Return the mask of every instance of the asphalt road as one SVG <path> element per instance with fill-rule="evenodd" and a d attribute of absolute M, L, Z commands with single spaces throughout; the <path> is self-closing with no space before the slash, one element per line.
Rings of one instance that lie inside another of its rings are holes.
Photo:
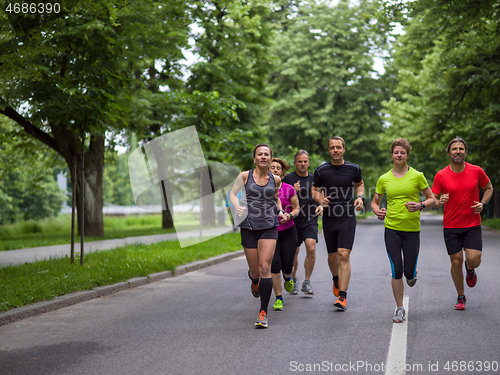
<path fill-rule="evenodd" d="M 0 327 L 0 374 L 44 375 L 87 374 L 291 374 L 296 373 L 385 374 L 393 327 L 392 318 L 395 306 L 390 285 L 390 268 L 383 241 L 383 225 L 358 225 L 354 249 L 351 257 L 352 275 L 348 295 L 347 311 L 341 313 L 335 309 L 323 238 L 318 243 L 316 267 L 312 279 L 314 297 L 285 295 L 285 311 L 270 311 L 268 330 L 254 329 L 260 302 L 251 296 L 245 258 L 241 257 L 193 272 L 23 320 Z M 465 311 L 454 311 L 456 295 L 449 272 L 449 260 L 444 245 L 441 225 L 422 226 L 418 273 L 419 279 L 415 287 L 404 289 L 409 301 L 405 359 L 406 374 L 500 374 L 500 297 L 499 293 L 500 233 L 483 230 L 484 251 L 483 262 L 478 271 L 478 284 L 473 290 L 466 287 L 467 306 Z M 304 276 L 300 268 L 299 279 Z"/>

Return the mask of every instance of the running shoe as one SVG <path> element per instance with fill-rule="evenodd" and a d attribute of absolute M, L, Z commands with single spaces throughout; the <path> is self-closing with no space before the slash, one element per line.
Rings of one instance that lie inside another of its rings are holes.
<path fill-rule="evenodd" d="M 340 296 L 339 296 L 337 300 L 334 304 L 335 307 L 342 310 L 346 310 L 346 298 L 342 295 Z"/>
<path fill-rule="evenodd" d="M 314 293 L 312 289 L 311 282 L 309 280 L 305 280 L 302 285 L 302 289 L 300 290 L 306 294 L 308 294 L 313 295 Z"/>
<path fill-rule="evenodd" d="M 403 323 L 405 320 L 405 312 L 404 308 L 400 307 L 398 307 L 395 314 L 393 318 L 393 323 Z"/>
<path fill-rule="evenodd" d="M 455 310 L 464 310 L 465 308 L 466 301 L 466 297 L 464 296 L 458 296 L 456 305 L 455 306 Z"/>
<path fill-rule="evenodd" d="M 473 287 L 476 285 L 477 281 L 477 277 L 476 273 L 474 269 L 471 270 L 467 269 L 467 262 L 465 262 L 466 272 L 467 273 L 466 278 L 466 282 L 468 286 L 472 288 Z"/>
<path fill-rule="evenodd" d="M 291 294 L 293 295 L 297 295 L 299 292 L 299 287 L 297 279 L 293 279 L 294 284 Z"/>
<path fill-rule="evenodd" d="M 251 290 L 252 294 L 255 298 L 259 298 L 260 297 L 259 288 L 259 284 L 254 284 L 252 281 L 251 283 Z"/>
<path fill-rule="evenodd" d="M 333 280 L 333 286 L 332 288 L 334 296 L 338 297 L 339 295 L 339 289 L 338 278 L 337 280 Z"/>
<path fill-rule="evenodd" d="M 279 299 L 276 299 L 276 301 L 274 305 L 273 304 L 273 309 L 275 310 L 279 310 L 279 311 L 283 310 L 283 300 Z"/>
<path fill-rule="evenodd" d="M 416 274 L 415 277 L 412 279 L 406 279 L 407 283 L 410 287 L 413 287 L 417 281 L 418 278 Z"/>
<path fill-rule="evenodd" d="M 294 287 L 294 282 L 292 278 L 288 279 L 290 280 L 285 280 L 284 283 L 284 287 L 287 292 L 292 292 Z"/>
<path fill-rule="evenodd" d="M 267 328 L 268 326 L 268 322 L 267 313 L 263 310 L 261 310 L 259 314 L 259 317 L 256 323 L 255 322 L 255 327 L 260 328 Z"/>

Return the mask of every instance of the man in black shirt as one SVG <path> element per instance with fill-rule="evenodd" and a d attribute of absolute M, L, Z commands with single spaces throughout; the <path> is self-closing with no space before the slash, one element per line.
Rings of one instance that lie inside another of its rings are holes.
<path fill-rule="evenodd" d="M 312 196 L 313 173 L 308 172 L 309 162 L 309 154 L 304 150 L 298 150 L 294 157 L 294 163 L 296 171 L 286 175 L 282 181 L 295 187 L 299 199 L 300 211 L 294 221 L 297 230 L 298 240 L 293 269 L 292 276 L 294 280 L 294 287 L 291 294 L 298 294 L 299 290 L 296 275 L 298 264 L 298 256 L 301 244 L 304 242 L 306 249 L 306 257 L 304 262 L 305 278 L 302 287 L 302 291 L 306 294 L 314 295 L 310 280 L 314 268 L 316 256 L 315 252 L 318 239 L 318 228 L 317 217 L 322 214 L 323 206 L 317 204 Z"/>
<path fill-rule="evenodd" d="M 328 263 L 333 277 L 333 294 L 339 298 L 333 305 L 345 311 L 347 291 L 351 273 L 350 254 L 354 240 L 356 225 L 354 210 L 363 210 L 364 188 L 360 167 L 356 164 L 344 160 L 343 156 L 346 150 L 345 141 L 340 136 L 332 136 L 328 142 L 328 149 L 332 161 L 323 164 L 317 168 L 314 174 L 313 191 L 313 196 L 316 202 L 321 204 L 324 208 L 323 215 L 323 231 L 328 253 Z M 352 199 L 355 190 L 356 200 Z"/>

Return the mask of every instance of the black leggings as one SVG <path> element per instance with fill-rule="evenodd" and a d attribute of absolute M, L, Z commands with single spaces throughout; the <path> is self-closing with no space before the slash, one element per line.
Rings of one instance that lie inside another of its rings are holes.
<path fill-rule="evenodd" d="M 290 228 L 286 230 L 282 231 L 278 231 L 278 239 L 276 243 L 276 247 L 274 255 L 271 266 L 271 273 L 278 274 L 282 270 L 284 274 L 291 274 L 293 267 L 293 263 L 295 255 L 297 242 L 297 234 L 296 227 L 295 225 Z"/>
<path fill-rule="evenodd" d="M 407 279 L 413 279 L 416 275 L 416 271 L 419 252 L 420 240 L 420 232 L 412 232 L 398 231 L 387 228 L 385 228 L 384 238 L 389 259 L 391 263 L 392 275 L 392 279 L 401 279 L 404 271 L 404 274 Z"/>

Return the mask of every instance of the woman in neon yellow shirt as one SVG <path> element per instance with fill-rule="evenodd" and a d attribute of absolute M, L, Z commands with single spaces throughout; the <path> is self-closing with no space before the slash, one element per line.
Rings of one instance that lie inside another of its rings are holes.
<path fill-rule="evenodd" d="M 393 143 L 391 148 L 393 161 L 393 168 L 378 179 L 375 194 L 371 204 L 372 211 L 376 214 L 379 220 L 385 220 L 385 231 L 384 236 L 386 247 L 392 270 L 392 287 L 397 307 L 392 322 L 401 323 L 405 321 L 405 311 L 403 305 L 404 285 L 402 277 L 404 273 L 410 287 L 414 286 L 417 280 L 417 264 L 420 242 L 420 210 L 433 208 L 435 204 L 435 198 L 423 174 L 408 166 L 407 162 L 411 149 L 410 143 L 406 139 L 398 138 Z M 380 209 L 380 204 L 384 194 L 387 194 L 387 208 Z M 423 202 L 419 202 L 419 195 L 421 191 L 427 199 Z"/>

